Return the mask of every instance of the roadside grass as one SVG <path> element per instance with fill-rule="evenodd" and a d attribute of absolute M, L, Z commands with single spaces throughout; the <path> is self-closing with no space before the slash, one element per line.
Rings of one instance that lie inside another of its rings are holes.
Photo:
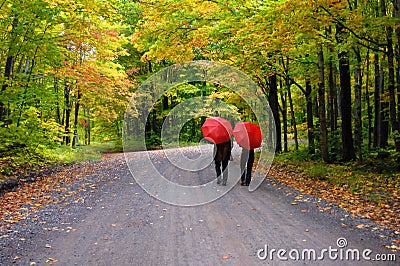
<path fill-rule="evenodd" d="M 49 148 L 43 147 L 36 152 L 29 152 L 22 150 L 0 158 L 0 183 L 12 179 L 17 179 L 24 176 L 34 174 L 44 170 L 49 169 L 56 165 L 67 165 L 78 162 L 87 161 L 96 161 L 101 159 L 101 153 L 91 147 L 89 148 L 85 146 L 71 147 L 61 146 L 59 147 Z"/>
<path fill-rule="evenodd" d="M 124 151 L 138 151 L 146 149 L 150 150 L 161 149 L 161 146 L 151 143 L 147 143 L 147 147 L 143 147 L 143 144 L 136 140 L 128 140 L 130 139 L 124 141 L 124 148 L 121 140 L 102 142 L 92 142 L 91 145 L 85 146 L 68 147 L 64 146 L 59 146 L 51 148 L 44 146 L 38 145 L 36 149 L 15 149 L 4 154 L 0 159 L 0 183 L 4 182 L 10 179 L 17 179 L 21 177 L 37 173 L 44 170 L 49 169 L 56 165 L 66 165 L 86 161 L 96 161 L 101 159 L 102 154 L 111 153 L 119 153 Z M 179 143 L 183 146 L 195 145 L 195 143 Z"/>

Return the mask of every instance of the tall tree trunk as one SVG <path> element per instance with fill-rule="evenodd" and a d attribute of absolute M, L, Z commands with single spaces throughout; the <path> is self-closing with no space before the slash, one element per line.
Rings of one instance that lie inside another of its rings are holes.
<path fill-rule="evenodd" d="M 314 130 L 314 118 L 312 106 L 313 106 L 313 100 L 311 95 L 312 89 L 311 84 L 309 79 L 307 79 L 306 82 L 306 89 L 305 93 L 307 105 L 307 124 L 308 144 L 308 153 L 310 154 L 314 154 L 315 152 Z"/>
<path fill-rule="evenodd" d="M 282 152 L 281 127 L 281 122 L 279 112 L 278 90 L 277 83 L 277 78 L 275 73 L 274 75 L 270 76 L 269 79 L 269 90 L 268 97 L 269 103 L 272 113 L 274 117 L 276 136 L 276 146 L 275 150 L 278 154 Z"/>
<path fill-rule="evenodd" d="M 78 131 L 79 113 L 80 103 L 81 97 L 81 93 L 80 89 L 78 89 L 77 98 L 75 103 L 74 116 L 74 133 L 72 145 L 74 147 L 79 144 Z"/>
<path fill-rule="evenodd" d="M 355 151 L 353 143 L 352 124 L 352 116 L 351 93 L 351 83 L 350 68 L 349 63 L 348 52 L 342 50 L 338 55 L 339 61 L 339 65 L 340 85 L 341 89 L 340 94 L 340 106 L 342 118 L 342 130 L 341 134 L 342 138 L 342 144 L 343 154 L 342 161 L 347 162 L 356 159 Z M 336 27 L 336 37 L 338 43 L 344 43 L 346 36 L 345 30 L 341 25 L 337 24 Z"/>
<path fill-rule="evenodd" d="M 328 112 L 327 116 L 329 123 L 329 127 L 331 135 L 331 138 L 336 138 L 337 132 L 338 108 L 338 94 L 336 80 L 336 72 L 337 74 L 336 67 L 334 61 L 334 53 L 335 53 L 333 45 L 329 45 L 328 48 L 329 52 L 328 61 L 328 90 L 329 88 L 328 97 Z M 326 29 L 326 34 L 331 36 L 332 32 L 332 26 L 328 26 Z M 331 146 L 331 151 L 337 151 L 334 144 L 332 148 Z"/>
<path fill-rule="evenodd" d="M 355 101 L 355 113 L 354 117 L 355 123 L 355 145 L 357 149 L 358 156 L 358 160 L 362 163 L 362 123 L 361 110 L 362 84 L 361 61 L 361 56 L 360 52 L 358 48 L 354 48 L 357 63 L 355 68 L 354 75 L 355 83 L 354 87 Z"/>
<path fill-rule="evenodd" d="M 328 106 L 329 128 L 333 135 L 336 134 L 337 126 L 337 116 L 338 118 L 337 109 L 338 109 L 337 96 L 336 84 L 335 75 L 335 67 L 333 61 L 333 50 L 334 49 L 330 48 L 330 52 L 328 66 L 328 85 L 329 89 Z"/>
<path fill-rule="evenodd" d="M 70 121 L 71 107 L 70 96 L 71 84 L 65 84 L 64 91 L 65 117 L 65 124 L 64 129 L 65 133 L 64 140 L 65 145 L 68 146 L 70 143 Z"/>
<path fill-rule="evenodd" d="M 374 58 L 374 118 L 375 116 L 374 123 L 373 144 L 373 148 L 381 147 L 380 138 L 381 140 L 381 125 L 382 121 L 381 112 L 381 102 L 380 98 L 381 94 L 380 89 L 380 73 L 379 68 L 380 70 L 379 61 L 379 55 L 375 53 Z"/>
<path fill-rule="evenodd" d="M 62 124 L 61 121 L 61 113 L 59 99 L 59 85 L 58 78 L 56 77 L 54 77 L 54 90 L 56 97 L 56 120 L 58 124 Z"/>
<path fill-rule="evenodd" d="M 291 117 L 291 126 L 293 127 L 295 146 L 295 150 L 298 150 L 299 146 L 298 143 L 297 126 L 295 118 L 295 114 L 293 104 L 291 92 L 291 83 L 288 79 L 286 82 L 287 83 L 288 95 L 289 104 Z"/>
<path fill-rule="evenodd" d="M 334 48 L 331 46 L 329 46 L 328 73 L 328 80 L 329 94 L 328 110 L 329 126 L 330 130 L 329 135 L 330 139 L 337 140 L 339 135 L 338 127 L 339 107 L 339 101 L 338 101 L 340 90 L 338 90 L 337 81 L 337 71 L 336 66 L 334 60 Z M 340 144 L 339 140 L 331 142 L 330 151 L 334 154 L 338 154 L 338 151 L 341 150 Z"/>
<path fill-rule="evenodd" d="M 378 78 L 379 76 L 378 84 L 380 95 L 381 100 L 380 115 L 381 119 L 380 128 L 380 138 L 379 142 L 380 144 L 379 148 L 385 148 L 388 146 L 389 130 L 389 103 L 388 94 L 385 90 L 385 70 L 383 62 L 381 62 L 379 73 Z"/>
<path fill-rule="evenodd" d="M 322 160 L 325 162 L 329 162 L 329 154 L 327 138 L 327 125 L 326 121 L 325 100 L 325 84 L 324 61 L 324 57 L 322 47 L 321 47 L 319 52 L 318 55 L 318 60 L 319 80 L 318 89 L 319 109 L 320 131 L 320 144 Z"/>
<path fill-rule="evenodd" d="M 395 30 L 396 35 L 397 39 L 397 43 L 395 47 L 396 64 L 395 65 L 397 66 L 396 71 L 396 76 L 397 84 L 396 82 L 397 94 L 398 114 L 398 126 L 400 131 L 400 27 L 396 27 Z M 393 0 L 393 17 L 395 17 L 399 22 L 400 16 L 400 0 Z"/>
<path fill-rule="evenodd" d="M 306 87 L 305 94 L 307 105 L 307 118 L 308 138 L 308 153 L 310 154 L 314 154 L 315 152 L 314 132 L 313 113 L 313 107 L 312 109 L 313 104 L 313 100 L 311 95 L 312 91 L 310 80 L 306 79 Z"/>
<path fill-rule="evenodd" d="M 4 74 L 5 80 L 3 83 L 1 90 L 1 94 L 2 93 L 8 88 L 8 81 L 11 79 L 14 66 L 15 57 L 14 56 L 11 56 L 7 57 Z M 9 116 L 9 111 L 5 104 L 6 103 L 4 103 L 0 101 L 0 122 L 6 122 L 8 114 Z"/>
<path fill-rule="evenodd" d="M 15 59 L 15 57 L 12 52 L 12 44 L 13 46 L 17 37 L 16 33 L 16 29 L 18 26 L 18 15 L 16 15 L 13 20 L 11 32 L 11 40 L 10 45 L 11 45 L 8 50 L 8 53 L 4 70 L 4 80 L 1 89 L 0 93 L 3 93 L 8 87 L 8 81 L 12 78 L 12 74 L 14 69 Z M 0 122 L 5 122 L 5 124 L 7 124 L 11 123 L 7 118 L 9 115 L 9 110 L 4 102 L 0 101 Z"/>
<path fill-rule="evenodd" d="M 283 147 L 284 152 L 288 152 L 288 138 L 287 133 L 288 135 L 287 120 L 287 103 L 286 98 L 287 94 L 282 91 L 281 90 L 281 95 L 282 109 L 281 109 L 283 124 L 283 131 L 284 145 L 284 149 Z"/>
<path fill-rule="evenodd" d="M 387 55 L 388 67 L 388 81 L 389 103 L 390 122 L 391 120 L 392 130 L 393 134 L 395 143 L 396 151 L 400 153 L 400 136 L 399 127 L 397 119 L 397 110 L 395 88 L 395 75 L 394 60 L 393 37 L 393 28 L 390 26 L 386 26 Z M 381 11 L 383 16 L 387 16 L 385 0 L 380 0 L 381 7 Z"/>
<path fill-rule="evenodd" d="M 368 150 L 370 150 L 372 146 L 372 135 L 373 131 L 372 124 L 372 108 L 370 98 L 370 94 L 369 89 L 370 81 L 369 79 L 370 75 L 369 70 L 370 72 L 370 65 L 369 50 L 368 50 L 366 58 L 367 58 L 366 64 L 366 81 L 365 94 L 365 98 L 367 105 L 367 109 L 368 129 Z"/>
<path fill-rule="evenodd" d="M 90 113 L 90 109 L 89 107 L 85 107 L 84 109 L 85 123 L 85 145 L 90 145 L 90 141 L 91 127 Z M 130 130 L 127 130 L 128 134 L 128 136 L 131 132 L 128 131 Z M 128 124 L 127 122 L 126 124 Z"/>

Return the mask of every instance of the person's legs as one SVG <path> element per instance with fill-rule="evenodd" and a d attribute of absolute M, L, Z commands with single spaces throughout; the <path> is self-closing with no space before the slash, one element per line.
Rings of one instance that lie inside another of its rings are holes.
<path fill-rule="evenodd" d="M 248 159 L 247 164 L 246 182 L 247 187 L 250 184 L 251 180 L 252 169 L 254 161 L 254 150 L 250 150 Z"/>
<path fill-rule="evenodd" d="M 221 182 L 221 161 L 217 160 L 215 160 L 215 167 L 217 178 L 217 184 L 220 184 Z"/>
<path fill-rule="evenodd" d="M 246 170 L 246 165 L 248 158 L 249 154 L 247 149 L 242 148 L 241 158 L 240 162 L 241 180 L 241 184 L 243 185 L 245 184 Z"/>
<path fill-rule="evenodd" d="M 224 185 L 225 186 L 227 182 L 228 176 L 228 168 L 227 168 L 229 160 L 225 160 L 227 161 L 222 161 L 222 168 L 223 176 L 222 185 Z"/>

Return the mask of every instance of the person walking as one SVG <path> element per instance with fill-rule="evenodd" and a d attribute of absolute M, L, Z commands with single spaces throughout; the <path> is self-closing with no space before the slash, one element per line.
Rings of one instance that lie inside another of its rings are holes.
<path fill-rule="evenodd" d="M 241 172 L 241 186 L 249 186 L 251 181 L 252 169 L 255 160 L 254 153 L 254 149 L 261 147 L 262 141 L 262 135 L 260 127 L 258 125 L 248 122 L 240 122 L 235 125 L 235 129 L 233 130 L 233 134 L 239 146 L 242 147 L 242 151 L 240 164 Z"/>
<path fill-rule="evenodd" d="M 218 144 L 215 144 L 214 148 L 214 152 L 215 156 L 214 157 L 215 167 L 217 178 L 217 184 L 221 184 L 221 181 L 223 186 L 226 186 L 228 177 L 228 169 L 227 167 L 231 156 L 232 142 L 231 140 L 229 141 Z"/>
<path fill-rule="evenodd" d="M 241 185 L 244 186 L 249 186 L 249 185 L 251 181 L 252 168 L 254 163 L 254 149 L 249 150 L 245 148 L 242 147 L 241 159 L 240 163 L 241 175 Z"/>

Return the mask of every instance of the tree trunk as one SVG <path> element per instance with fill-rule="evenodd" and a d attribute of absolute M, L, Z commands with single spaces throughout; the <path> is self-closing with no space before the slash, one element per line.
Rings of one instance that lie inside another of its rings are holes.
<path fill-rule="evenodd" d="M 398 114 L 398 126 L 400 131 L 400 27 L 396 27 L 395 30 L 396 35 L 397 39 L 397 45 L 395 46 L 396 66 L 397 66 L 396 71 L 396 78 L 397 82 L 396 84 L 397 90 L 397 94 Z M 397 22 L 400 18 L 400 0 L 393 0 L 393 7 L 394 5 L 393 11 L 393 15 L 397 20 Z"/>
<path fill-rule="evenodd" d="M 329 56 L 328 69 L 329 73 L 328 74 L 328 85 L 329 89 L 328 106 L 329 127 L 332 134 L 335 134 L 335 132 L 337 128 L 337 95 L 335 77 L 335 72 L 333 60 L 332 55 Z"/>
<path fill-rule="evenodd" d="M 341 135 L 342 137 L 343 161 L 346 162 L 353 160 L 356 158 L 355 152 L 353 144 L 352 125 L 351 87 L 351 81 L 349 61 L 348 54 L 346 51 L 341 51 L 338 55 L 339 61 L 339 65 L 340 87 L 341 88 L 340 95 L 340 106 L 342 118 L 342 130 Z M 340 24 L 336 24 L 336 39 L 339 44 L 344 42 L 347 38 L 347 34 L 344 28 Z"/>
<path fill-rule="evenodd" d="M 389 105 L 390 120 L 391 122 L 393 135 L 395 143 L 396 151 L 400 153 L 400 139 L 399 128 L 397 118 L 396 93 L 395 95 L 395 75 L 394 60 L 393 39 L 392 35 L 393 33 L 393 29 L 391 26 L 387 26 L 386 29 L 387 52 L 388 70 L 388 79 Z M 386 9 L 386 5 L 385 0 L 380 0 L 381 7 L 381 11 L 383 16 L 387 16 Z"/>
<path fill-rule="evenodd" d="M 380 114 L 381 120 L 380 127 L 380 138 L 379 142 L 380 144 L 379 148 L 385 148 L 388 146 L 389 130 L 389 102 L 387 94 L 384 89 L 385 83 L 385 74 L 384 76 L 385 70 L 382 62 L 381 61 L 381 65 L 379 71 L 379 75 L 378 86 L 380 94 L 381 101 Z"/>
<path fill-rule="evenodd" d="M 358 160 L 362 163 L 362 123 L 361 110 L 362 84 L 361 61 L 361 55 L 359 49 L 355 48 L 354 50 L 356 57 L 356 61 L 357 61 L 354 73 L 355 84 L 354 88 L 355 94 L 355 116 L 354 114 L 355 120 L 355 145 L 357 149 L 358 156 Z"/>
<path fill-rule="evenodd" d="M 78 89 L 77 99 L 75 103 L 74 118 L 74 133 L 72 145 L 74 147 L 79 144 L 78 132 L 79 112 L 81 95 L 81 91 Z"/>
<path fill-rule="evenodd" d="M 306 80 L 306 87 L 305 94 L 307 105 L 307 118 L 308 138 L 308 153 L 311 154 L 315 154 L 314 129 L 313 118 L 313 107 L 312 109 L 313 104 L 313 100 L 311 95 L 312 91 L 310 80 Z"/>
<path fill-rule="evenodd" d="M 381 96 L 380 88 L 379 84 L 380 84 L 379 57 L 379 55 L 375 53 L 374 58 L 374 117 L 375 115 L 374 123 L 373 142 L 373 146 L 374 148 L 381 147 L 380 138 L 381 140 L 381 125 L 382 121 L 381 114 L 381 107 L 380 94 Z"/>
<path fill-rule="evenodd" d="M 64 90 L 65 112 L 65 124 L 64 129 L 65 133 L 64 140 L 65 145 L 68 146 L 70 143 L 70 117 L 71 109 L 70 94 L 71 86 L 73 86 L 69 84 L 65 84 Z"/>
<path fill-rule="evenodd" d="M 90 141 L 91 127 L 90 112 L 90 108 L 86 107 L 84 110 L 85 122 L 85 145 L 90 145 Z M 129 136 L 129 130 L 127 130 L 128 134 Z"/>
<path fill-rule="evenodd" d="M 369 74 L 370 69 L 369 50 L 368 50 L 366 58 L 367 58 L 366 64 L 366 80 L 365 97 L 367 105 L 367 109 L 368 129 L 368 150 L 370 150 L 372 146 L 372 135 L 373 131 L 372 124 L 372 108 L 370 98 L 370 94 L 369 90 L 370 80 L 369 81 L 370 73 Z"/>
<path fill-rule="evenodd" d="M 329 162 L 329 155 L 327 137 L 327 125 L 326 121 L 325 100 L 325 85 L 324 62 L 324 58 L 322 48 L 321 48 L 318 54 L 318 60 L 319 80 L 318 89 L 319 109 L 320 131 L 320 144 L 322 160 L 325 162 Z"/>
<path fill-rule="evenodd" d="M 283 129 L 284 147 L 284 152 L 288 152 L 288 138 L 287 133 L 288 135 L 287 120 L 287 110 L 286 93 L 282 92 L 281 91 L 281 95 L 282 109 L 281 108 L 283 123 Z"/>
<path fill-rule="evenodd" d="M 9 56 L 6 61 L 5 71 L 4 74 L 5 80 L 3 83 L 1 90 L 1 92 L 4 92 L 8 87 L 8 81 L 12 78 L 12 74 L 14 66 L 15 57 L 13 56 Z M 8 114 L 9 116 L 9 111 L 5 104 L 6 103 L 0 102 L 0 122 L 6 122 L 7 118 Z"/>
<path fill-rule="evenodd" d="M 339 64 L 340 78 L 341 92 L 340 96 L 341 100 L 342 126 L 342 139 L 343 157 L 343 161 L 347 162 L 355 159 L 355 152 L 353 144 L 352 125 L 352 117 L 351 94 L 351 89 L 350 72 L 348 56 L 346 52 L 340 52 L 339 55 Z"/>
<path fill-rule="evenodd" d="M 56 77 L 54 77 L 54 90 L 56 97 L 56 119 L 57 123 L 62 124 L 61 121 L 61 116 L 60 105 L 58 97 L 59 95 L 59 87 L 58 78 Z"/>
<path fill-rule="evenodd" d="M 279 112 L 278 92 L 277 85 L 277 81 L 276 74 L 273 75 L 269 77 L 269 81 L 270 85 L 268 97 L 269 103 L 272 113 L 274 117 L 276 136 L 276 146 L 275 150 L 278 154 L 282 152 L 281 127 L 281 122 Z"/>
<path fill-rule="evenodd" d="M 295 146 L 295 150 L 298 150 L 299 147 L 298 142 L 297 130 L 297 126 L 295 118 L 295 114 L 293 104 L 291 92 L 291 83 L 288 79 L 286 82 L 288 91 L 288 95 L 289 103 L 291 118 L 291 126 L 293 127 Z"/>
<path fill-rule="evenodd" d="M 8 81 L 12 78 L 12 74 L 14 69 L 15 60 L 15 56 L 13 55 L 11 46 L 8 49 L 8 53 L 6 61 L 6 63 L 4 71 L 4 79 L 0 93 L 3 93 L 8 87 Z M 5 124 L 7 124 L 11 123 L 7 118 L 9 115 L 9 110 L 4 102 L 0 101 L 0 122 L 5 122 Z M 13 20 L 11 32 L 11 45 L 14 45 L 15 39 L 17 36 L 15 32 L 18 25 L 18 15 L 16 15 Z"/>

